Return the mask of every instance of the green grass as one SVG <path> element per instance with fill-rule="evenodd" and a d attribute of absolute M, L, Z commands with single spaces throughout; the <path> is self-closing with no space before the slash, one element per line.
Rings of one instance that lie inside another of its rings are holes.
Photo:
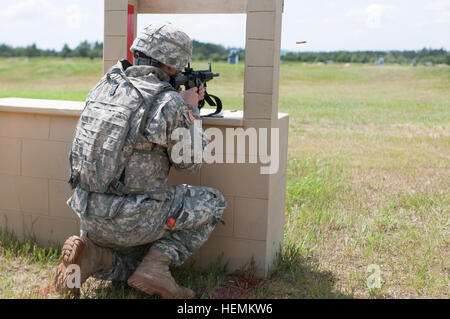
<path fill-rule="evenodd" d="M 25 59 L 17 58 L 10 59 L 0 59 L 0 97 L 18 97 L 29 98 L 58 99 L 80 101 L 84 101 L 91 87 L 98 81 L 101 76 L 102 68 L 101 60 L 73 59 L 66 61 L 63 59 L 53 59 L 41 58 L 31 59 L 28 63 Z"/>
<path fill-rule="evenodd" d="M 391 65 L 380 67 L 369 65 L 322 65 L 283 63 L 280 70 L 279 111 L 289 113 L 290 119 L 284 248 L 278 256 L 272 272 L 265 278 L 256 278 L 254 267 L 250 264 L 236 273 L 231 273 L 219 262 L 202 271 L 192 263 L 173 271 L 177 280 L 194 289 L 201 298 L 431 298 L 448 298 L 450 250 L 449 240 L 450 172 L 450 67 L 418 67 Z M 74 59 L 68 62 L 61 59 L 0 59 L 0 98 L 8 96 L 75 100 L 82 101 L 101 75 L 101 60 Z M 34 242 L 22 243 L 13 237 L 2 235 L 0 246 L 0 297 L 37 297 L 37 283 L 46 283 L 59 253 L 41 249 Z M 208 84 L 208 91 L 223 98 L 225 109 L 242 109 L 244 66 L 215 63 L 212 69 L 222 75 Z M 147 297 L 122 284 L 90 280 L 83 291 L 84 298 L 140 298 Z M 379 266 L 381 273 L 381 288 L 369 289 L 367 268 L 371 265 Z M 206 69 L 206 62 L 192 64 L 196 68 Z"/>
<path fill-rule="evenodd" d="M 0 227 L 0 298 L 39 298 L 38 292 L 41 285 L 50 283 L 50 274 L 53 267 L 59 260 L 61 256 L 60 247 L 50 248 L 46 249 L 39 246 L 35 238 L 29 237 L 20 239 L 11 231 L 6 227 Z M 7 220 L 4 224 L 7 224 Z"/>

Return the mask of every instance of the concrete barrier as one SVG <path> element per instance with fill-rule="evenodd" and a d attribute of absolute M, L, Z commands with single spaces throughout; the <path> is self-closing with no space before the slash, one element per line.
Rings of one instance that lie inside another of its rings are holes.
<path fill-rule="evenodd" d="M 84 106 L 83 102 L 6 98 L 0 100 L 0 225 L 4 226 L 7 220 L 8 225 L 19 237 L 34 234 L 41 245 L 46 246 L 62 243 L 68 236 L 79 233 L 79 221 L 77 216 L 65 203 L 72 193 L 68 183 L 69 171 L 68 155 L 77 121 Z M 226 225 L 219 224 L 208 242 L 192 257 L 202 266 L 206 266 L 215 261 L 222 254 L 230 269 L 236 269 L 247 263 L 253 257 L 262 274 L 268 270 L 283 240 L 287 150 L 288 118 L 287 114 L 280 114 L 277 121 L 251 120 L 244 120 L 242 112 L 225 112 L 223 118 L 203 119 L 203 128 L 216 127 L 221 129 L 243 127 L 279 127 L 280 168 L 276 174 L 266 175 L 260 174 L 261 163 L 219 164 L 204 164 L 199 174 L 193 175 L 184 174 L 171 170 L 169 181 L 170 185 L 182 183 L 215 187 L 223 193 L 228 203 L 228 207 L 223 215 Z M 238 154 L 247 158 L 249 154 Z"/>

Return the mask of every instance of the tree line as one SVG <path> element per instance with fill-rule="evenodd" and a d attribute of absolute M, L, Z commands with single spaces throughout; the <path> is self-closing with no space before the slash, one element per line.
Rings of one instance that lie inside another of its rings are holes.
<path fill-rule="evenodd" d="M 292 61 L 314 63 L 332 61 L 338 63 L 373 63 L 379 61 L 381 57 L 385 63 L 407 64 L 414 63 L 423 64 L 429 62 L 436 64 L 450 64 L 450 52 L 443 49 L 433 49 L 423 48 L 422 50 L 386 51 L 345 51 L 323 52 L 283 52 L 280 58 L 284 61 Z M 83 41 L 77 46 L 71 49 L 66 43 L 60 51 L 39 48 L 34 44 L 24 47 L 14 47 L 4 44 L 0 44 L 0 57 L 59 57 L 68 58 L 72 57 L 95 58 L 102 58 L 103 52 L 103 43 L 99 42 L 91 43 L 87 41 Z M 242 62 L 245 58 L 245 50 L 241 48 L 227 48 L 222 45 L 209 43 L 205 43 L 193 40 L 193 60 L 226 61 L 231 50 L 236 50 Z"/>
<path fill-rule="evenodd" d="M 98 58 L 102 58 L 103 54 L 103 43 L 99 42 L 90 43 L 87 41 L 82 41 L 79 45 L 72 49 L 66 43 L 60 51 L 57 51 L 53 49 L 40 49 L 34 44 L 24 47 L 14 47 L 4 44 L 0 44 L 0 57 L 27 57 L 31 58 L 36 57 L 59 57 L 66 58 L 75 57 L 92 58 L 90 59 Z"/>
<path fill-rule="evenodd" d="M 282 60 L 287 61 L 293 61 L 314 63 L 331 61 L 339 63 L 373 63 L 378 62 L 382 57 L 384 63 L 403 64 L 412 64 L 410 63 L 424 64 L 428 62 L 435 64 L 450 64 L 450 52 L 443 49 L 431 49 L 423 48 L 422 50 L 386 51 L 345 51 L 323 52 L 287 52 L 282 56 Z"/>

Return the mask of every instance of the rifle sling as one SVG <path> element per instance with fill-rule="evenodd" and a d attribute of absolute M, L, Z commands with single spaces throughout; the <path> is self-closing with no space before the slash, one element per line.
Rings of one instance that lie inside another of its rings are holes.
<path fill-rule="evenodd" d="M 212 113 L 205 115 L 200 116 L 202 117 L 211 117 L 220 113 L 221 113 L 222 109 L 222 102 L 219 97 L 209 94 L 205 91 L 205 95 L 204 100 L 205 101 L 211 106 L 216 106 L 216 111 Z"/>

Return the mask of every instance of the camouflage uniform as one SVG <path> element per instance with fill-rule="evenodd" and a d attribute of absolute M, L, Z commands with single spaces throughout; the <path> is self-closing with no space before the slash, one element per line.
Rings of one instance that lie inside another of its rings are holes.
<path fill-rule="evenodd" d="M 151 108 L 157 112 L 152 117 L 148 117 L 145 126 L 144 137 L 135 144 L 130 159 L 126 164 L 124 184 L 129 192 L 123 195 L 89 192 L 78 186 L 67 204 L 80 216 L 81 235 L 86 235 L 97 245 L 113 249 L 113 268 L 93 274 L 95 277 L 106 280 L 125 281 L 131 276 L 149 249 L 153 247 L 169 256 L 173 265 L 180 265 L 200 247 L 209 237 L 226 207 L 226 201 L 220 192 L 212 188 L 186 185 L 167 186 L 169 170 L 171 166 L 180 171 L 194 173 L 199 171 L 202 163 L 194 163 L 195 150 L 191 142 L 192 159 L 190 163 L 175 163 L 171 157 L 171 150 L 177 142 L 171 139 L 172 132 L 177 128 L 184 128 L 192 130 L 194 119 L 199 119 L 199 112 L 197 107 L 186 105 L 180 95 L 175 91 L 165 91 L 158 95 Z M 150 88 L 156 78 L 165 82 L 169 81 L 168 75 L 160 69 L 152 66 L 131 66 L 124 72 L 146 99 L 152 100 Z M 175 219 L 175 226 L 171 229 L 165 224 L 169 218 Z M 204 148 L 207 142 L 206 137 L 201 130 Z"/>

